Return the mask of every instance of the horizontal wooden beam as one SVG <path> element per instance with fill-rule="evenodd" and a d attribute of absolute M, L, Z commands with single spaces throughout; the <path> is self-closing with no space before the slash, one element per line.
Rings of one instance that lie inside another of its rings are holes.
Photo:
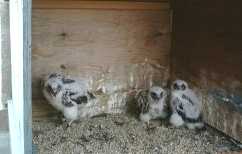
<path fill-rule="evenodd" d="M 103 9 L 122 10 L 160 10 L 169 9 L 169 3 L 164 1 L 158 2 L 150 2 L 130 1 L 88 1 L 70 0 L 33 0 L 33 9 Z"/>

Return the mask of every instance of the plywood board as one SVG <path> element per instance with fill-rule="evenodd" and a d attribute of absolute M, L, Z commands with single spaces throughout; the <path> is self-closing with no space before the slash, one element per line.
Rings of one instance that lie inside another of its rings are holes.
<path fill-rule="evenodd" d="M 45 102 L 41 105 L 46 106 L 46 101 L 42 101 L 43 97 L 41 92 L 40 83 L 40 79 L 45 75 L 52 72 L 57 72 L 61 71 L 67 74 L 79 77 L 86 77 L 93 81 L 102 78 L 104 74 L 107 80 L 116 80 L 122 89 L 133 88 L 139 88 L 156 84 L 161 84 L 165 83 L 169 75 L 170 33 L 170 14 L 169 10 L 161 11 L 134 11 L 102 10 L 70 9 L 34 9 L 32 19 L 32 82 L 33 106 L 33 117 L 42 117 L 38 115 L 49 115 L 51 109 L 46 109 L 46 112 L 42 113 L 45 109 L 37 111 L 35 109 L 40 103 L 35 104 L 35 102 Z"/>
<path fill-rule="evenodd" d="M 44 100 L 34 100 L 33 103 L 33 110 L 32 108 L 33 119 L 35 121 L 42 120 L 46 120 L 47 118 L 48 122 L 50 120 L 61 120 L 60 115 L 57 110 L 56 110 Z"/>
<path fill-rule="evenodd" d="M 186 80 L 202 92 L 199 96 L 203 97 L 204 109 L 204 116 L 207 123 L 230 136 L 238 140 L 242 141 L 242 113 L 237 105 L 242 104 L 242 72 L 241 37 L 241 28 L 242 24 L 241 20 L 236 20 L 242 15 L 241 11 L 241 2 L 234 3 L 225 3 L 225 1 L 214 1 L 204 0 L 192 1 L 190 0 L 186 1 L 175 0 L 173 4 L 174 9 L 172 47 L 171 53 L 172 57 L 171 63 L 172 75 L 173 78 L 181 78 Z M 212 92 L 210 97 L 210 92 L 215 90 L 224 91 L 224 95 L 218 96 L 218 97 Z M 226 4 L 226 10 L 232 10 L 230 11 L 225 11 L 225 4 Z M 223 102 L 228 98 L 229 102 Z"/>
<path fill-rule="evenodd" d="M 125 10 L 160 10 L 169 9 L 169 3 L 166 1 L 119 1 L 121 0 L 115 1 L 97 1 L 91 0 L 93 1 L 73 0 L 34 0 L 33 3 L 33 8 L 36 9 L 102 9 Z"/>

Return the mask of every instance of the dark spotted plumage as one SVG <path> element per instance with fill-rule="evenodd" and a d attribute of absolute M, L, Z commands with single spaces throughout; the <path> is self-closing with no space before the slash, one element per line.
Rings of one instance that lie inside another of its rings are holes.
<path fill-rule="evenodd" d="M 88 91 L 87 92 L 88 96 L 89 94 L 90 99 L 95 99 L 96 98 L 93 93 L 92 93 Z"/>
<path fill-rule="evenodd" d="M 183 120 L 184 121 L 190 123 L 194 123 L 201 122 L 202 120 L 202 115 L 200 114 L 201 115 L 197 118 L 190 118 L 186 116 L 183 105 L 180 99 L 177 98 L 175 101 L 176 104 L 180 104 L 176 106 L 176 109 L 175 109 L 178 114 L 179 115 L 180 115 Z M 185 95 L 181 97 L 185 97 L 184 99 L 186 98 L 190 100 L 191 99 L 187 98 Z M 190 104 L 190 101 L 189 102 Z"/>
<path fill-rule="evenodd" d="M 58 77 L 57 76 L 57 73 L 53 73 L 49 75 L 49 79 L 54 78 Z"/>
<path fill-rule="evenodd" d="M 189 98 L 191 97 L 189 97 L 184 94 L 183 93 L 182 98 L 186 100 L 193 105 L 194 105 L 194 102 Z"/>
<path fill-rule="evenodd" d="M 78 94 L 75 92 L 69 92 L 69 95 L 72 96 Z"/>
<path fill-rule="evenodd" d="M 49 84 L 46 86 L 46 90 L 54 97 L 56 97 L 56 95 L 60 92 L 62 87 L 59 85 L 58 85 L 56 89 L 53 89 Z"/>
<path fill-rule="evenodd" d="M 80 96 L 74 99 L 72 98 L 70 99 L 78 104 L 84 104 L 88 103 L 88 99 L 87 96 Z"/>
<path fill-rule="evenodd" d="M 79 93 L 69 92 L 70 99 L 78 104 L 84 104 L 88 103 L 88 99 L 90 98 L 91 99 L 95 99 L 96 98 L 92 93 L 88 91 L 87 94 L 89 96 L 84 96 L 86 95 L 76 97 L 74 96 L 78 94 Z"/>
<path fill-rule="evenodd" d="M 74 81 L 76 80 L 66 78 L 62 78 L 63 85 L 64 84 L 68 84 L 76 82 Z"/>
<path fill-rule="evenodd" d="M 146 91 L 140 91 L 137 95 L 136 97 L 138 105 L 139 108 L 141 113 L 147 113 L 149 111 L 150 105 L 148 99 L 148 90 L 144 90 Z"/>
<path fill-rule="evenodd" d="M 63 92 L 62 99 L 62 104 L 66 107 L 71 107 L 75 105 L 70 101 L 72 100 L 67 98 L 70 98 L 70 95 L 68 91 L 67 90 L 64 94 Z"/>
<path fill-rule="evenodd" d="M 177 104 L 182 104 L 181 100 L 178 98 L 177 98 L 173 100 L 172 104 L 173 106 L 177 106 Z"/>
<path fill-rule="evenodd" d="M 104 111 L 102 110 L 99 111 L 95 109 L 97 108 L 91 109 L 93 108 L 89 105 L 96 107 L 97 106 L 99 107 L 95 100 L 95 95 L 91 92 L 87 91 L 89 90 L 88 84 L 86 80 L 80 80 L 75 78 L 67 77 L 61 73 L 53 73 L 48 75 L 43 78 L 42 87 L 42 91 L 44 96 L 51 105 L 56 109 L 62 112 L 64 116 L 67 120 L 76 120 L 82 117 L 82 118 L 91 116 L 102 113 Z"/>

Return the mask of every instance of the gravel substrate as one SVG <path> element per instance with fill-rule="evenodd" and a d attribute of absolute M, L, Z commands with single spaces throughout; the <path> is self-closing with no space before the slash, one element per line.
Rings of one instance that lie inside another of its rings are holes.
<path fill-rule="evenodd" d="M 189 153 L 204 154 L 210 153 L 212 154 L 224 151 L 236 150 L 236 147 L 226 138 L 213 130 L 208 128 L 208 129 L 201 131 L 189 130 L 185 128 L 173 128 L 168 125 L 166 121 L 161 122 L 157 121 L 152 122 L 149 127 L 142 123 L 134 117 L 126 115 L 108 115 L 101 117 L 97 117 L 80 122 L 73 123 L 69 128 L 65 123 L 45 121 L 37 122 L 33 122 L 33 142 L 38 145 L 38 150 L 40 154 L 80 154 L 85 153 L 111 154 L 120 153 L 125 154 L 129 153 L 146 154 L 152 153 L 153 154 L 185 154 Z"/>

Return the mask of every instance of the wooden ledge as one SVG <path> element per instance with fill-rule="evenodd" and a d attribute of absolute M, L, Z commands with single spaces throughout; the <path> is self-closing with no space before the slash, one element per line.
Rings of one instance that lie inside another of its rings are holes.
<path fill-rule="evenodd" d="M 122 10 L 165 10 L 169 9 L 169 3 L 165 1 L 163 2 L 150 2 L 124 1 L 88 1 L 70 0 L 33 0 L 33 9 L 103 9 Z"/>

